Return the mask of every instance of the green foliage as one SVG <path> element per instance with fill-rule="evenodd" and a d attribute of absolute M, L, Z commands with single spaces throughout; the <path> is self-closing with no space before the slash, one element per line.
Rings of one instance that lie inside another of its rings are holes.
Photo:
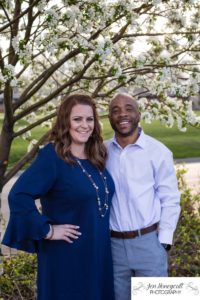
<path fill-rule="evenodd" d="M 184 181 L 183 176 L 186 171 L 183 169 L 178 169 L 177 174 L 179 182 L 179 186 L 181 191 L 181 202 L 182 210 L 177 229 L 175 234 L 174 245 L 170 251 L 169 262 L 169 272 L 170 276 L 181 277 L 196 277 L 200 276 L 200 267 L 199 263 L 200 259 L 200 211 L 199 207 L 200 201 L 200 195 L 194 195 L 187 187 Z M 2 288 L 0 295 L 0 300 L 22 300 L 20 299 L 32 300 L 36 298 L 36 287 L 35 283 L 36 275 L 36 257 L 37 256 L 20 252 L 16 255 L 11 257 L 5 257 L 3 265 L 4 269 L 4 273 L 0 278 L 0 285 Z"/>
<path fill-rule="evenodd" d="M 175 245 L 170 252 L 169 262 L 170 268 L 170 276 L 181 277 L 196 277 L 200 276 L 200 212 L 200 194 L 192 194 L 192 191 L 186 185 L 183 179 L 183 175 L 186 171 L 183 169 L 178 169 L 177 174 L 179 181 L 179 187 L 181 191 L 181 206 L 182 210 L 178 225 L 175 236 L 174 243 Z"/>
<path fill-rule="evenodd" d="M 23 299 L 30 300 L 36 300 L 36 286 L 35 282 L 36 282 L 36 255 L 27 254 L 22 252 L 18 252 L 18 254 L 14 256 L 4 258 L 3 266 L 4 272 L 0 279 L 0 287 L 1 285 L 0 298 L 2 300 L 19 300 Z"/>

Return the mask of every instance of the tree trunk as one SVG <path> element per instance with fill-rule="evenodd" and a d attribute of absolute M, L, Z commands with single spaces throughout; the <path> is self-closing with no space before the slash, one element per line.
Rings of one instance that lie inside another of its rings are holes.
<path fill-rule="evenodd" d="M 0 137 L 0 215 L 2 218 L 2 191 L 4 184 L 4 179 L 5 173 L 7 169 L 9 156 L 10 151 L 13 138 L 12 136 L 13 132 L 13 128 L 9 127 L 5 118 L 4 121 Z M 0 233 L 0 241 L 1 239 L 1 231 Z"/>
<path fill-rule="evenodd" d="M 0 191 L 1 193 L 4 183 L 4 176 L 7 169 L 9 156 L 10 151 L 13 138 L 13 129 L 8 127 L 6 123 L 7 123 L 5 119 L 4 121 L 0 137 Z"/>

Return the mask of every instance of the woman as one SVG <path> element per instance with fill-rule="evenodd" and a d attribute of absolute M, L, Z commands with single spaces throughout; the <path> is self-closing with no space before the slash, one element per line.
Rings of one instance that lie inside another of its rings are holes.
<path fill-rule="evenodd" d="M 105 170 L 106 150 L 102 140 L 100 126 L 97 116 L 95 105 L 91 98 L 86 95 L 74 94 L 66 98 L 61 105 L 56 122 L 51 134 L 51 143 L 47 144 L 39 153 L 38 157 L 22 175 L 13 187 L 9 195 L 10 219 L 4 238 L 3 243 L 8 246 L 30 252 L 37 252 L 38 258 L 38 300 L 113 300 L 113 281 L 109 229 L 109 212 L 111 199 L 114 192 L 114 185 L 109 173 Z M 39 197 L 41 201 L 42 215 L 38 211 L 34 202 Z"/>

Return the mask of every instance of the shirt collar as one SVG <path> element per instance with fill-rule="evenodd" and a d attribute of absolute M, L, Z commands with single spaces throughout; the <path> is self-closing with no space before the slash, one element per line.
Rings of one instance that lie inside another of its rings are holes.
<path fill-rule="evenodd" d="M 141 148 L 145 148 L 145 134 L 142 129 L 143 128 L 139 127 L 139 136 L 135 143 L 133 144 L 131 144 L 131 146 L 135 146 L 136 145 L 140 147 Z M 121 148 L 121 147 L 118 143 L 116 139 L 116 136 L 114 136 L 111 140 L 112 143 L 116 145 L 116 146 Z"/>

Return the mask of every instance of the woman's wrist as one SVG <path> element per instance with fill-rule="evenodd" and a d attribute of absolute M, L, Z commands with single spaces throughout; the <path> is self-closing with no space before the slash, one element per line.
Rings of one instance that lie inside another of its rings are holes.
<path fill-rule="evenodd" d="M 53 237 L 54 233 L 54 229 L 53 225 L 50 225 L 49 223 L 50 229 L 48 233 L 45 238 L 46 239 L 47 239 L 51 240 Z"/>

